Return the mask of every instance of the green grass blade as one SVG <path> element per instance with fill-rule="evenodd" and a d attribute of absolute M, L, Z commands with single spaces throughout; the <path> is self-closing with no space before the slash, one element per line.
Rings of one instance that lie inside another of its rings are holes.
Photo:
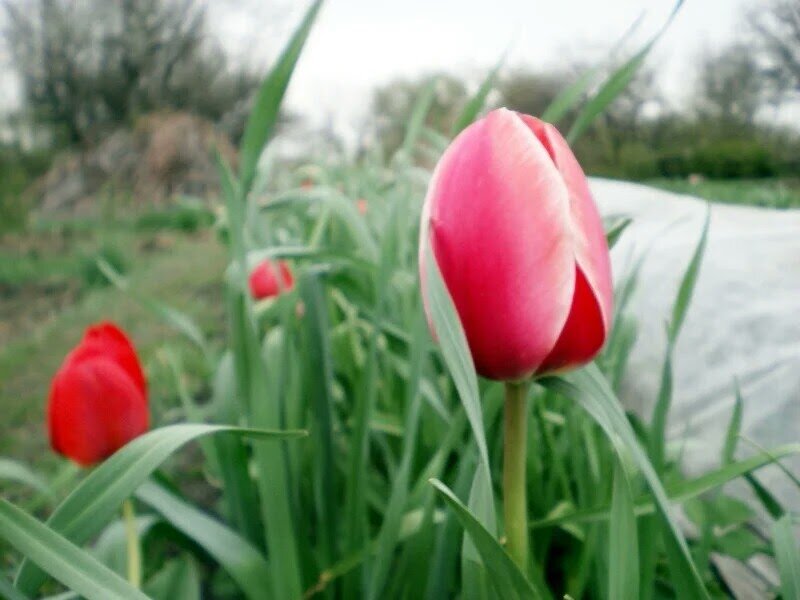
<path fill-rule="evenodd" d="M 417 435 L 422 398 L 420 386 L 428 339 L 426 319 L 423 310 L 419 306 L 413 331 L 410 362 L 410 373 L 406 382 L 407 390 L 407 404 L 408 408 L 405 421 L 401 462 L 396 476 L 393 481 L 389 500 L 380 533 L 378 535 L 376 556 L 373 562 L 368 598 L 375 599 L 380 598 L 392 565 L 392 556 L 399 542 L 402 519 L 407 503 Z"/>
<path fill-rule="evenodd" d="M 310 204 L 321 204 L 331 209 L 332 213 L 347 229 L 354 243 L 364 257 L 373 263 L 377 263 L 379 259 L 379 248 L 363 217 L 359 214 L 355 206 L 351 201 L 336 190 L 322 187 L 307 191 L 297 190 L 283 194 L 261 207 L 261 211 L 271 211 L 294 207 L 304 208 Z"/>
<path fill-rule="evenodd" d="M 483 109 L 487 98 L 495 84 L 499 70 L 502 68 L 506 58 L 506 54 L 504 53 L 482 82 L 478 90 L 470 99 L 459 114 L 455 122 L 451 131 L 451 135 L 453 138 L 474 121 Z"/>
<path fill-rule="evenodd" d="M 273 132 L 277 123 L 282 101 L 295 67 L 312 26 L 322 4 L 322 0 L 314 0 L 302 21 L 293 34 L 271 71 L 262 84 L 256 96 L 254 106 L 246 125 L 240 149 L 240 180 L 242 197 L 246 197 L 252 185 L 260 157 L 265 146 Z"/>
<path fill-rule="evenodd" d="M 633 220 L 629 217 L 623 217 L 613 221 L 606 231 L 606 238 L 609 249 L 613 248 L 621 237 L 625 230 L 629 227 Z"/>
<path fill-rule="evenodd" d="M 541 117 L 544 121 L 555 124 L 559 121 L 573 108 L 579 103 L 585 93 L 602 73 L 602 67 L 596 67 L 586 71 L 572 84 L 560 92 L 545 110 Z M 609 54 L 613 58 L 617 51 L 634 32 L 638 27 L 644 15 L 643 12 L 624 33 Z"/>
<path fill-rule="evenodd" d="M 23 484 L 47 496 L 51 499 L 53 498 L 52 492 L 46 480 L 24 464 L 10 459 L 0 458 L 0 480 L 4 480 L 11 481 Z"/>
<path fill-rule="evenodd" d="M 6 600 L 29 600 L 29 597 L 18 591 L 9 581 L 2 577 L 0 580 L 0 597 Z"/>
<path fill-rule="evenodd" d="M 337 489 L 333 424 L 333 395 L 334 377 L 326 302 L 319 275 L 313 272 L 304 273 L 299 282 L 300 294 L 306 309 L 303 321 L 307 352 L 305 370 L 315 426 L 312 431 L 315 455 L 315 476 L 317 523 L 321 544 L 321 566 L 326 569 L 337 559 L 338 525 L 340 519 L 336 497 Z"/>
<path fill-rule="evenodd" d="M 519 569 L 494 537 L 470 512 L 453 493 L 450 489 L 438 480 L 430 480 L 432 484 L 440 496 L 453 511 L 456 517 L 472 540 L 485 565 L 497 597 L 512 600 L 516 598 L 521 599 L 544 599 L 549 597 L 547 590 L 535 589 Z"/>
<path fill-rule="evenodd" d="M 666 459 L 665 454 L 668 418 L 672 399 L 672 357 L 696 284 L 697 279 L 706 248 L 711 215 L 709 206 L 707 210 L 701 236 L 681 280 L 673 307 L 671 319 L 667 331 L 667 348 L 662 370 L 662 374 L 658 397 L 653 412 L 650 437 L 650 455 L 657 472 L 662 474 Z"/>
<path fill-rule="evenodd" d="M 188 425 L 174 425 L 154 430 L 134 440 L 90 473 L 55 510 L 47 522 L 48 526 L 74 543 L 81 544 L 92 538 L 114 517 L 123 501 L 129 497 L 170 455 L 189 442 L 203 436 L 215 434 L 235 434 L 248 436 L 254 439 L 275 440 L 303 436 L 305 432 L 286 432 L 259 430 L 228 426 L 192 424 Z M 24 593 L 34 595 L 45 579 L 44 572 L 26 560 L 21 564 L 15 585 Z"/>
<path fill-rule="evenodd" d="M 639 600 L 639 559 L 637 526 L 630 481 L 624 467 L 616 465 L 614 474 L 612 500 L 609 524 L 609 598 L 624 600 Z"/>
<path fill-rule="evenodd" d="M 722 465 L 728 465 L 734 461 L 735 453 L 737 444 L 741 430 L 743 401 L 741 394 L 741 390 L 737 381 L 735 388 L 735 404 L 726 434 L 725 441 L 722 453 Z"/>
<path fill-rule="evenodd" d="M 669 336 L 673 341 L 677 339 L 684 322 L 688 307 L 691 301 L 707 244 L 711 213 L 710 205 L 708 204 L 701 236 L 682 279 L 672 312 L 669 331 Z"/>
<path fill-rule="evenodd" d="M 246 540 L 220 522 L 187 503 L 161 486 L 151 482 L 145 482 L 136 492 L 137 498 L 153 508 L 169 523 L 200 546 L 225 569 L 249 600 L 259 600 L 271 598 L 271 586 L 264 581 L 269 572 L 269 566 L 259 551 Z"/>
<path fill-rule="evenodd" d="M 640 445 L 632 428 L 619 402 L 595 365 L 591 365 L 563 377 L 549 377 L 541 380 L 545 386 L 575 400 L 594 418 L 604 431 L 620 456 L 630 455 L 634 463 L 645 478 L 655 502 L 656 507 L 665 525 L 666 535 L 675 541 L 678 553 L 676 557 L 680 562 L 682 569 L 673 572 L 673 578 L 686 589 L 691 591 L 691 597 L 707 598 L 708 594 L 701 578 L 692 560 L 688 547 L 677 523 L 671 513 L 667 495 L 657 474 Z"/>
<path fill-rule="evenodd" d="M 34 563 L 72 590 L 91 600 L 147 600 L 147 597 L 93 557 L 36 519 L 5 500 L 0 499 L 0 536 Z"/>
<path fill-rule="evenodd" d="M 605 110 L 630 83 L 641 66 L 644 62 L 652 48 L 671 23 L 685 0 L 678 0 L 664 26 L 647 43 L 643 48 L 610 75 L 602 85 L 594 97 L 585 105 L 576 118 L 566 137 L 571 144 L 578 139 L 594 120 L 598 116 Z"/>
<path fill-rule="evenodd" d="M 453 302 L 442 278 L 439 268 L 428 241 L 426 239 L 425 250 L 425 268 L 426 284 L 423 289 L 427 296 L 428 308 L 435 333 L 437 337 L 443 358 L 453 379 L 473 432 L 478 447 L 479 461 L 484 469 L 487 479 L 491 473 L 486 441 L 476 373 L 474 365 L 465 334 Z M 495 531 L 496 523 L 481 523 L 491 531 Z"/>
<path fill-rule="evenodd" d="M 403 156 L 410 157 L 416 143 L 423 128 L 425 120 L 432 105 L 434 100 L 437 81 L 435 77 L 421 90 L 413 108 L 406 127 L 406 131 L 404 139 L 400 148 Z"/>
<path fill-rule="evenodd" d="M 753 473 L 763 467 L 775 463 L 779 460 L 786 457 L 800 454 L 800 444 L 788 444 L 743 460 L 722 467 L 704 475 L 688 481 L 681 481 L 667 487 L 666 492 L 670 502 L 675 503 L 682 503 L 698 497 L 723 485 L 733 480 Z M 540 520 L 531 524 L 531 528 L 538 528 L 554 526 L 566 523 L 586 523 L 606 520 L 609 516 L 609 506 L 601 508 L 578 511 L 565 512 L 557 516 Z M 637 499 L 635 510 L 638 516 L 653 514 L 656 510 L 651 500 L 644 499 Z"/>
<path fill-rule="evenodd" d="M 202 596 L 200 577 L 195 561 L 188 557 L 184 557 L 167 562 L 163 569 L 150 579 L 145 586 L 146 593 L 155 600 L 201 600 Z"/>
<path fill-rule="evenodd" d="M 786 600 L 795 600 L 800 599 L 800 552 L 798 548 L 791 515 L 786 514 L 773 525 L 772 531 L 774 551 L 780 574 L 782 597 Z"/>

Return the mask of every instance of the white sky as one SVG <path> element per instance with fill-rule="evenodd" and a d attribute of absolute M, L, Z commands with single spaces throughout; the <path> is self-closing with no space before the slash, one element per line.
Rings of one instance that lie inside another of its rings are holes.
<path fill-rule="evenodd" d="M 289 106 L 320 123 L 332 115 L 339 127 L 353 126 L 369 102 L 371 88 L 392 78 L 439 70 L 455 71 L 478 80 L 508 48 L 507 68 L 524 66 L 535 69 L 601 56 L 643 12 L 645 17 L 629 47 L 637 48 L 660 26 L 674 5 L 672 0 L 399 0 L 327 0 L 297 70 L 288 95 Z M 705 48 L 714 48 L 742 35 L 742 14 L 747 7 L 756 7 L 765 0 L 688 0 L 651 56 L 652 64 L 659 68 L 664 89 L 672 101 L 681 102 L 693 82 L 695 62 Z M 272 32 L 263 46 L 257 36 L 238 36 L 247 47 L 244 52 L 233 43 L 228 45 L 251 58 L 263 49 L 272 55 L 286 34 Z M 252 28 L 252 16 L 230 14 L 216 22 L 222 39 L 235 40 L 237 28 Z M 307 3 L 284 0 L 284 21 L 296 23 Z"/>
<path fill-rule="evenodd" d="M 601 56 L 641 13 L 646 15 L 630 48 L 637 47 L 659 27 L 673 6 L 672 0 L 432 0 L 327 0 L 296 72 L 288 96 L 289 106 L 319 125 L 331 116 L 340 130 L 356 126 L 368 104 L 372 87 L 395 78 L 440 70 L 456 72 L 478 81 L 507 49 L 507 68 L 523 66 L 535 69 Z M 658 67 L 665 91 L 674 102 L 682 101 L 693 82 L 695 61 L 705 48 L 717 47 L 741 35 L 741 14 L 745 8 L 758 6 L 766 0 L 688 0 L 651 57 L 651 64 Z M 211 31 L 238 57 L 265 70 L 306 7 L 307 0 L 209 0 Z M 0 73 L 0 106 L 12 104 L 16 95 L 5 65 Z"/>

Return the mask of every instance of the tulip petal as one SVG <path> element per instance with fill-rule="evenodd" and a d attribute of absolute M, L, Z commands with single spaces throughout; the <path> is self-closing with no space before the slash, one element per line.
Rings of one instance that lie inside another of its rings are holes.
<path fill-rule="evenodd" d="M 585 174 L 566 141 L 555 127 L 531 116 L 520 114 L 519 116 L 546 148 L 561 175 L 569 193 L 569 210 L 574 243 L 574 251 L 575 259 L 597 301 L 605 329 L 604 338 L 610 330 L 613 310 L 613 292 L 609 252 L 602 221 L 591 194 Z"/>
<path fill-rule="evenodd" d="M 143 395 L 147 397 L 147 387 L 145 377 L 135 349 L 131 341 L 121 329 L 111 322 L 100 322 L 87 329 L 81 342 L 66 358 L 64 364 L 78 364 L 84 361 L 101 357 L 109 358 L 116 362 L 132 379 Z"/>
<path fill-rule="evenodd" d="M 462 321 L 478 372 L 493 379 L 517 379 L 532 374 L 552 351 L 565 325 L 572 302 L 575 278 L 573 239 L 563 233 L 570 230 L 568 191 L 547 151 L 530 129 L 512 112 L 502 109 L 491 113 L 462 132 L 440 160 L 430 186 L 423 218 L 423 235 L 428 231 L 436 259 Z"/>
<path fill-rule="evenodd" d="M 116 361 L 102 357 L 79 361 L 75 364 L 66 365 L 55 377 L 51 390 L 48 413 L 51 444 L 56 451 L 85 466 L 89 466 L 105 459 L 133 439 L 147 431 L 149 418 L 146 398 L 132 378 Z"/>
<path fill-rule="evenodd" d="M 606 337 L 606 331 L 599 303 L 582 270 L 576 266 L 576 280 L 575 291 L 569 316 L 566 323 L 554 348 L 538 369 L 539 374 L 555 371 L 584 364 L 593 358 L 602 347 Z"/>

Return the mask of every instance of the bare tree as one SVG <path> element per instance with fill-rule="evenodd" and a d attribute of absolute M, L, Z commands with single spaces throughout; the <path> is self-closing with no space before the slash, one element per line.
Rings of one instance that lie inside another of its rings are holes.
<path fill-rule="evenodd" d="M 727 47 L 716 53 L 707 55 L 701 65 L 695 92 L 698 115 L 702 118 L 714 120 L 722 125 L 753 126 L 757 112 L 764 103 L 766 85 L 763 68 L 751 47 L 739 44 Z"/>
<path fill-rule="evenodd" d="M 37 121 L 51 125 L 63 134 L 67 143 L 86 142 L 104 133 L 109 128 L 132 121 L 140 114 L 157 109 L 168 108 L 189 110 L 215 120 L 223 120 L 244 101 L 254 88 L 255 78 L 244 72 L 230 69 L 223 51 L 206 35 L 205 6 L 192 0 L 1 0 L 7 19 L 5 38 L 21 81 L 26 102 Z M 231 134 L 237 134 L 240 123 L 230 123 Z"/>
<path fill-rule="evenodd" d="M 771 0 L 767 2 L 759 2 L 757 6 L 747 13 L 746 20 L 766 61 L 765 73 L 773 85 L 773 91 L 780 96 L 787 93 L 800 94 L 800 0 Z"/>

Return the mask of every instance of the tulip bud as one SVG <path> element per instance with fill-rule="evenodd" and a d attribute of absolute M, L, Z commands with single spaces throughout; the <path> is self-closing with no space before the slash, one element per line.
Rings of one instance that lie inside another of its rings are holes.
<path fill-rule="evenodd" d="M 256 300 L 260 300 L 276 296 L 285 291 L 292 289 L 294 281 L 291 271 L 285 261 L 274 262 L 269 260 L 264 260 L 254 268 L 249 277 L 249 283 L 251 294 Z"/>
<path fill-rule="evenodd" d="M 592 359 L 602 347 L 610 331 L 613 299 L 609 254 L 601 219 L 589 190 L 586 177 L 568 145 L 555 127 L 530 116 L 499 108 L 465 129 L 452 143 L 437 164 L 427 194 L 421 225 L 420 268 L 424 282 L 424 246 L 428 241 L 461 320 L 478 373 L 495 380 L 516 380 L 581 365 Z"/>
<path fill-rule="evenodd" d="M 149 417 L 146 382 L 136 351 L 125 333 L 111 323 L 99 323 L 87 329 L 81 342 L 68 354 L 52 381 L 48 404 L 48 423 L 51 445 L 55 451 L 84 466 L 90 466 L 105 459 L 148 429 Z"/>

